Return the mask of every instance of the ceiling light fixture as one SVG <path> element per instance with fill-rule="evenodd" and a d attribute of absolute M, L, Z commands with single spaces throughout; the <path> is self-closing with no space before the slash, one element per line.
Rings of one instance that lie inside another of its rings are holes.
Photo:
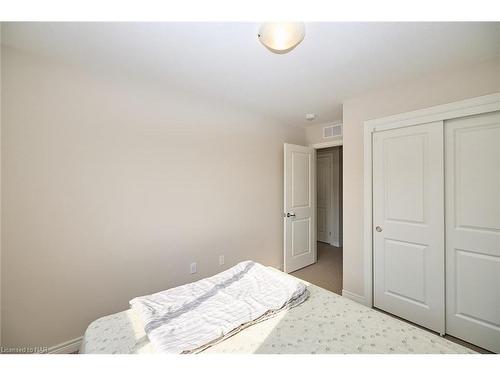
<path fill-rule="evenodd" d="M 305 27 L 304 23 L 294 22 L 296 23 L 263 23 L 260 28 L 258 35 L 260 42 L 271 51 L 275 53 L 282 54 L 287 53 L 294 49 L 305 37 Z"/>

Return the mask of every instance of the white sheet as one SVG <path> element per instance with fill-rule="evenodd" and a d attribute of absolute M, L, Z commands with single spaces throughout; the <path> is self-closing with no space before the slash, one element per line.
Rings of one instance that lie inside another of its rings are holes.
<path fill-rule="evenodd" d="M 298 280 L 286 277 L 252 261 L 244 261 L 229 269 L 214 276 L 147 296 L 137 297 L 130 301 L 131 307 L 138 312 L 143 322 L 145 331 L 157 351 L 164 353 L 191 353 L 200 351 L 234 334 L 250 325 L 269 318 L 284 309 L 288 309 L 301 303 L 307 298 L 306 286 Z"/>

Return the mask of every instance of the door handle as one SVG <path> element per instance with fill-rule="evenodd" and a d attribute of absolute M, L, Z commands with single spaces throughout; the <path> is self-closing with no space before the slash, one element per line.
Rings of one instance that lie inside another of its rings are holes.
<path fill-rule="evenodd" d="M 288 213 L 287 212 L 286 217 L 294 217 L 297 215 L 294 213 Z"/>
<path fill-rule="evenodd" d="M 375 228 L 377 232 L 382 232 L 383 229 L 379 226 L 375 226 L 377 227 Z"/>

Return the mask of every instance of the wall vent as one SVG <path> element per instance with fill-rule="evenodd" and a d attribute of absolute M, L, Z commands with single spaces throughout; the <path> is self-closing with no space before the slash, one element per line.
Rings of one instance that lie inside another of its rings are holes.
<path fill-rule="evenodd" d="M 323 138 L 330 138 L 340 136 L 342 136 L 342 124 L 335 124 L 337 125 L 328 126 L 323 128 Z"/>

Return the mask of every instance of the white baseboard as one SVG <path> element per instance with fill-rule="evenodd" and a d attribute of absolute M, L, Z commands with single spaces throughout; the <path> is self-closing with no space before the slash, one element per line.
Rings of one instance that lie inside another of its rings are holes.
<path fill-rule="evenodd" d="M 342 292 L 342 296 L 343 296 L 361 304 L 366 305 L 366 301 L 365 297 L 355 293 L 353 293 L 343 289 Z"/>
<path fill-rule="evenodd" d="M 59 344 L 49 348 L 48 350 L 48 354 L 69 354 L 77 352 L 80 348 L 83 337 L 84 336 L 82 336 Z"/>
<path fill-rule="evenodd" d="M 336 247 L 340 247 L 340 245 L 338 241 L 333 241 L 332 244 L 332 246 Z"/>

